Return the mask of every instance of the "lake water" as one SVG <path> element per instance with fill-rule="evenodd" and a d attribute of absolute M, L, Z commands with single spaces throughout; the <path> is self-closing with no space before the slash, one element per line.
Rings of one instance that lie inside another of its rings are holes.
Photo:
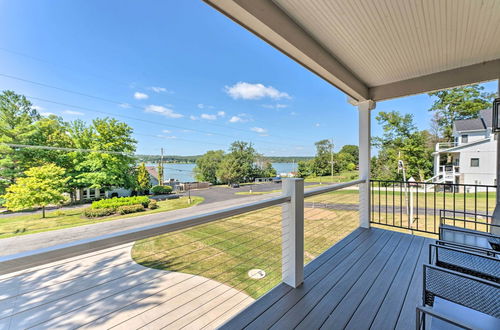
<path fill-rule="evenodd" d="M 165 180 L 172 178 L 178 180 L 182 182 L 186 182 L 195 181 L 194 174 L 193 170 L 196 164 L 174 164 L 168 163 L 164 165 L 164 176 Z M 297 163 L 272 163 L 278 174 L 283 173 L 288 173 L 297 170 Z M 147 164 L 151 166 L 157 166 L 154 164 Z"/>

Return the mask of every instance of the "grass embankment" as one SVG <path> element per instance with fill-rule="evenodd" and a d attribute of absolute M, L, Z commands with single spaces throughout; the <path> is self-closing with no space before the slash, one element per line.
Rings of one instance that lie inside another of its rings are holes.
<path fill-rule="evenodd" d="M 262 210 L 177 232 L 137 242 L 131 252 L 135 261 L 145 266 L 163 270 L 177 271 L 207 277 L 240 290 L 257 299 L 281 281 L 281 228 L 282 210 L 280 206 Z M 305 208 L 305 264 L 346 236 L 358 226 L 357 212 L 322 209 Z M 267 274 L 263 279 L 257 280 L 249 278 L 248 271 L 255 268 L 264 270 Z"/>
<path fill-rule="evenodd" d="M 162 201 L 158 202 L 159 208 L 131 214 L 121 215 L 115 215 L 106 217 L 90 219 L 83 216 L 83 208 L 58 210 L 46 213 L 46 218 L 42 219 L 40 214 L 29 214 L 16 216 L 0 217 L 0 239 L 14 236 L 30 234 L 67 228 L 102 222 L 133 217 L 175 210 L 192 206 L 199 204 L 204 200 L 202 197 L 191 197 L 192 203 L 188 204 L 188 197 L 180 197 L 182 198 Z"/>

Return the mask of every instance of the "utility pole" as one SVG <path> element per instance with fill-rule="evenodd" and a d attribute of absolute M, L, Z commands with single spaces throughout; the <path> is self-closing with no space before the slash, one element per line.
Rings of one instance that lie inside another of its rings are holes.
<path fill-rule="evenodd" d="M 333 137 L 331 140 L 330 150 L 331 158 L 330 162 L 331 164 L 331 182 L 333 185 Z"/>
<path fill-rule="evenodd" d="M 160 161 L 158 169 L 159 183 L 160 186 L 163 186 L 164 179 L 164 175 L 163 158 L 163 148 L 161 148 L 161 154 Z"/>

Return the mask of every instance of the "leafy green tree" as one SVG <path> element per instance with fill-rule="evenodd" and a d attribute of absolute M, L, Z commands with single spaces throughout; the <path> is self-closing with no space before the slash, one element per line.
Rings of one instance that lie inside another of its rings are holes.
<path fill-rule="evenodd" d="M 413 121 L 413 115 L 409 114 L 403 115 L 396 111 L 390 112 L 380 112 L 376 119 L 382 127 L 384 132 L 383 136 L 373 138 L 373 143 L 379 150 L 378 156 L 374 162 L 373 171 L 373 176 L 378 179 L 393 180 L 402 179 L 401 173 L 398 173 L 398 160 L 402 159 L 405 164 L 408 178 L 411 176 L 422 181 L 426 179 L 432 172 L 432 150 L 429 146 L 428 140 L 431 135 L 426 131 L 419 131 Z"/>
<path fill-rule="evenodd" d="M 433 119 L 436 123 L 442 136 L 449 141 L 452 141 L 453 123 L 456 120 L 477 118 L 480 110 L 486 109 L 492 106 L 492 101 L 495 94 L 487 93 L 483 92 L 484 86 L 477 85 L 473 85 L 432 92 L 427 95 L 437 97 L 429 111 L 435 112 Z"/>
<path fill-rule="evenodd" d="M 275 177 L 277 174 L 277 172 L 275 168 L 273 167 L 271 162 L 269 161 L 265 161 L 262 167 L 261 173 L 262 173 L 261 177 Z"/>
<path fill-rule="evenodd" d="M 240 141 L 235 141 L 230 145 L 229 152 L 224 158 L 216 172 L 218 178 L 221 182 L 228 183 L 233 183 L 247 181 L 253 179 L 258 171 L 255 164 L 258 155 L 251 143 Z"/>
<path fill-rule="evenodd" d="M 145 163 L 141 163 L 138 168 L 137 171 L 137 186 L 139 190 L 143 195 L 145 191 L 150 189 L 151 187 L 149 176 L 149 173 L 146 168 Z"/>
<path fill-rule="evenodd" d="M 205 181 L 214 184 L 218 183 L 217 171 L 223 160 L 225 155 L 223 150 L 210 150 L 196 160 L 196 165 L 194 169 L 196 179 L 199 181 Z"/>
<path fill-rule="evenodd" d="M 234 154 L 227 154 L 223 159 L 220 165 L 217 170 L 217 177 L 220 182 L 231 184 L 229 183 L 238 183 L 244 180 L 245 176 L 245 173 L 241 164 Z"/>
<path fill-rule="evenodd" d="M 310 176 L 313 175 L 312 168 L 313 159 L 306 161 L 299 161 L 297 164 L 297 176 L 301 178 L 305 178 Z"/>
<path fill-rule="evenodd" d="M 27 163 L 26 149 L 14 147 L 6 144 L 28 144 L 29 138 L 34 134 L 35 130 L 34 123 L 41 118 L 39 114 L 33 107 L 31 103 L 24 96 L 16 94 L 12 91 L 3 91 L 0 95 L 0 193 L 4 192 L 7 186 L 14 183 L 16 178 L 20 176 L 28 168 Z"/>
<path fill-rule="evenodd" d="M 115 186 L 129 188 L 134 187 L 135 179 L 133 172 L 135 161 L 132 155 L 135 150 L 136 141 L 132 137 L 132 128 L 128 125 L 115 119 L 105 118 L 93 120 L 90 130 L 90 149 L 96 151 L 85 154 L 84 159 L 81 163 L 76 166 L 76 170 L 80 172 L 77 177 L 79 185 L 100 189 Z"/>
<path fill-rule="evenodd" d="M 339 154 L 344 154 L 352 156 L 351 157 L 343 156 L 348 159 L 349 159 L 349 161 L 355 164 L 358 164 L 359 162 L 359 147 L 355 145 L 344 145 L 339 152 Z"/>
<path fill-rule="evenodd" d="M 331 174 L 331 163 L 330 165 L 332 155 L 332 151 L 334 146 L 332 142 L 328 139 L 324 139 L 319 141 L 315 143 L 316 149 L 316 157 L 313 159 L 311 171 L 315 176 L 322 176 Z"/>
<path fill-rule="evenodd" d="M 7 193 L 3 196 L 6 200 L 5 205 L 9 210 L 15 211 L 35 207 L 42 207 L 42 218 L 45 218 L 45 207 L 50 204 L 56 204 L 61 203 L 64 199 L 63 192 L 67 189 L 66 184 L 68 179 L 65 175 L 65 170 L 53 164 L 49 164 L 31 168 L 24 173 L 25 177 L 17 178 L 15 183 L 7 188 Z"/>
<path fill-rule="evenodd" d="M 164 176 L 164 169 L 163 162 L 160 161 L 157 166 L 158 178 L 159 183 L 158 184 L 159 186 L 163 186 Z"/>

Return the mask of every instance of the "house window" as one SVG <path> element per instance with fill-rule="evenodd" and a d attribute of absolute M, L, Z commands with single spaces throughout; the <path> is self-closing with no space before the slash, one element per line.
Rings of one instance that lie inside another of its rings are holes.
<path fill-rule="evenodd" d="M 471 167 L 479 167 L 479 158 L 471 158 Z"/>
<path fill-rule="evenodd" d="M 465 134 L 461 136 L 461 143 L 468 143 L 468 136 L 469 135 Z"/>

